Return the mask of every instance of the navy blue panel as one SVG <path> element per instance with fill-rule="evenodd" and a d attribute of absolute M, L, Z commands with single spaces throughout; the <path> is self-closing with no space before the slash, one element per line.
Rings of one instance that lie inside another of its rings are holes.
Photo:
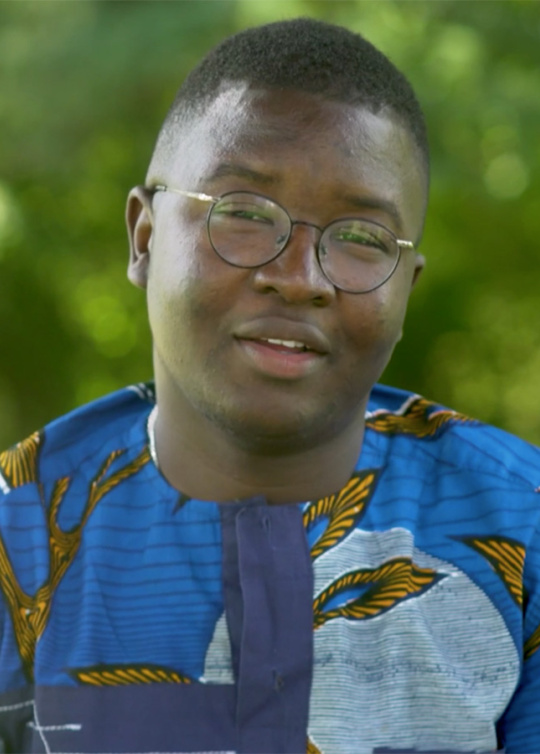
<path fill-rule="evenodd" d="M 29 750 L 31 733 L 27 723 L 33 719 L 33 687 L 25 687 L 8 692 L 0 693 L 0 752 L 20 752 Z"/>
<path fill-rule="evenodd" d="M 46 751 L 42 738 L 51 751 L 95 754 L 112 752 L 137 754 L 144 752 L 235 752 L 234 711 L 234 688 L 230 686 L 195 684 L 157 684 L 119 687 L 37 687 L 36 692 L 37 718 L 42 729 L 34 733 L 34 752 Z"/>
<path fill-rule="evenodd" d="M 313 661 L 313 579 L 312 566 L 300 509 L 296 505 L 272 506 L 256 504 L 242 507 L 236 515 L 236 532 L 243 613 L 239 659 L 236 718 L 238 729 L 238 751 L 248 754 L 295 754 L 305 751 Z M 233 619 L 231 625 L 239 623 Z"/>
<path fill-rule="evenodd" d="M 373 750 L 373 754 L 504 754 L 505 749 L 498 749 L 495 751 L 487 752 L 483 753 L 476 750 L 467 752 L 465 751 L 452 749 L 452 750 L 447 749 L 441 750 L 440 749 L 434 750 L 432 749 L 428 750 L 387 748 L 384 747 L 380 748 L 379 747 Z"/>

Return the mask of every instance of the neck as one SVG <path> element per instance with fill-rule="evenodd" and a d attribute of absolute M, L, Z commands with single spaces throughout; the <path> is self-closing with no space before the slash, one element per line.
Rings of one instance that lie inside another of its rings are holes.
<path fill-rule="evenodd" d="M 253 442 L 254 451 L 247 442 L 235 442 L 234 438 L 204 417 L 186 415 L 185 409 L 180 415 L 160 400 L 153 424 L 154 447 L 157 464 L 161 472 L 172 486 L 190 497 L 219 502 L 233 501 L 263 495 L 271 504 L 280 504 L 318 499 L 340 490 L 350 478 L 360 453 L 363 438 L 365 406 L 360 407 L 356 420 L 350 423 L 338 433 L 317 444 L 298 445 L 293 450 L 289 447 L 280 450 L 276 442 L 271 450 Z"/>

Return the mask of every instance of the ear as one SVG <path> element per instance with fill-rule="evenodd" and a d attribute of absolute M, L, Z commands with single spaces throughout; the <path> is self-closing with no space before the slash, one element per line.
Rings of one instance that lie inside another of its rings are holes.
<path fill-rule="evenodd" d="M 413 277 L 411 286 L 411 290 L 415 286 L 425 265 L 426 261 L 425 257 L 421 254 L 415 252 L 415 257 Z"/>
<path fill-rule="evenodd" d="M 128 196 L 126 208 L 126 220 L 130 251 L 128 267 L 128 278 L 133 285 L 146 290 L 148 278 L 148 273 L 150 258 L 150 249 L 153 227 L 152 193 L 143 186 L 137 186 L 131 190 Z"/>

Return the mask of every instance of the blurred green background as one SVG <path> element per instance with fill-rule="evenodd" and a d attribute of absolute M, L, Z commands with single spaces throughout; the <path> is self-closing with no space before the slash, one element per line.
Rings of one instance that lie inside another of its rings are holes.
<path fill-rule="evenodd" d="M 142 181 L 158 127 L 184 74 L 222 37 L 252 24 L 306 14 L 339 23 L 363 33 L 408 74 L 425 108 L 433 153 L 432 198 L 422 250 L 429 260 L 423 279 L 413 295 L 406 334 L 383 381 L 413 390 L 540 443 L 540 3 L 517 0 L 488 0 L 407 2 L 387 0 L 189 0 L 174 2 L 20 0 L 0 3 L 0 325 L 0 447 L 11 444 L 59 414 L 108 391 L 151 376 L 150 342 L 143 294 L 129 285 L 125 277 L 127 250 L 123 219 L 125 196 L 131 186 Z"/>

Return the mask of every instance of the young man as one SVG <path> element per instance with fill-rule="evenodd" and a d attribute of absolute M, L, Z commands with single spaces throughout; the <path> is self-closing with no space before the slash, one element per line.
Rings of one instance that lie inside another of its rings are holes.
<path fill-rule="evenodd" d="M 486 752 L 504 748 L 510 754 L 540 751 L 540 553 L 536 534 L 540 517 L 540 452 L 515 438 L 402 391 L 375 386 L 401 335 L 408 298 L 424 264 L 417 251 L 427 202 L 428 154 L 422 114 L 408 82 L 379 51 L 348 30 L 304 19 L 251 29 L 221 43 L 184 82 L 161 130 L 144 185 L 129 192 L 130 281 L 146 291 L 154 345 L 155 386 L 135 385 L 63 417 L 0 456 L 0 627 L 0 729 L 7 751 L 84 752 L 195 752 L 364 754 L 405 751 Z"/>

